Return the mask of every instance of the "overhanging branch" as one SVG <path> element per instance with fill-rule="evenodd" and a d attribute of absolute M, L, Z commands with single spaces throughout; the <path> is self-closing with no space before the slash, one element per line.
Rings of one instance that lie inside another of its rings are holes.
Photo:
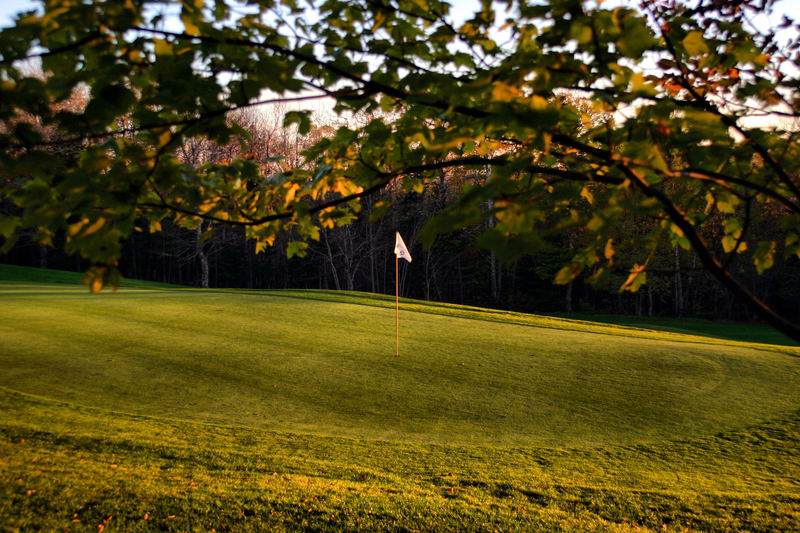
<path fill-rule="evenodd" d="M 665 193 L 653 187 L 635 171 L 621 164 L 617 165 L 631 180 L 643 194 L 658 201 L 671 221 L 679 227 L 689 241 L 693 249 L 704 266 L 718 281 L 752 309 L 770 325 L 794 340 L 800 342 L 800 327 L 782 317 L 752 293 L 730 274 L 725 268 L 710 252 L 704 240 L 697 232 L 695 227 L 682 211 L 675 205 Z"/>

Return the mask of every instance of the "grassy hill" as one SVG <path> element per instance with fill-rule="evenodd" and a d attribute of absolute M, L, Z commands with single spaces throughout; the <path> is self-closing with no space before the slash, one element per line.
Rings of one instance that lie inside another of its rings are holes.
<path fill-rule="evenodd" d="M 80 285 L 82 278 L 82 274 L 77 272 L 48 269 L 26 267 L 4 264 L 0 264 L 0 283 L 17 282 Z M 175 285 L 127 278 L 123 280 L 122 286 L 127 288 L 134 287 L 164 288 L 169 287 L 175 287 Z"/>
<path fill-rule="evenodd" d="M 419 302 L 401 303 L 401 357 L 394 357 L 394 300 L 376 295 L 319 291 L 239 291 L 133 286 L 95 296 L 75 285 L 13 280 L 0 283 L 0 474 L 0 528 L 95 528 L 193 530 L 327 529 L 438 530 L 560 530 L 699 529 L 796 530 L 800 503 L 800 347 L 723 340 L 676 332 Z"/>

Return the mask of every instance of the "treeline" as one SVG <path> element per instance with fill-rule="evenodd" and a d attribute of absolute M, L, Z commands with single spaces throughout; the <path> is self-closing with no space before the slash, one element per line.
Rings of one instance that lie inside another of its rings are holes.
<path fill-rule="evenodd" d="M 591 284 L 584 276 L 564 286 L 552 283 L 564 263 L 581 248 L 587 233 L 581 226 L 544 233 L 536 251 L 505 262 L 480 246 L 481 237 L 492 224 L 491 218 L 453 233 L 439 236 L 429 250 L 420 245 L 421 228 L 449 204 L 467 182 L 487 180 L 487 170 L 479 168 L 447 172 L 414 191 L 404 190 L 401 181 L 365 200 L 356 220 L 347 226 L 320 229 L 320 240 L 310 242 L 306 256 L 287 258 L 285 250 L 293 235 L 280 233 L 273 246 L 258 254 L 242 228 L 217 226 L 212 233 L 207 222 L 189 231 L 163 219 L 160 232 L 135 231 L 124 244 L 119 269 L 127 277 L 193 286 L 270 289 L 293 288 L 349 290 L 394 293 L 394 235 L 399 230 L 415 259 L 409 264 L 401 260 L 399 285 L 402 296 L 415 298 L 535 312 L 576 312 L 682 316 L 743 320 L 754 317 L 701 268 L 695 254 L 669 242 L 666 236 L 656 255 L 640 259 L 635 240 L 647 225 L 660 223 L 631 215 L 614 239 L 613 250 L 622 264 L 648 261 L 647 283 L 634 293 L 618 291 L 629 272 L 621 270 Z M 251 133 L 247 143 L 218 146 L 206 140 L 190 140 L 180 150 L 179 156 L 185 164 L 198 165 L 244 157 L 260 161 L 264 175 L 301 164 L 301 151 L 325 135 L 334 134 L 337 124 L 331 119 L 305 136 L 283 126 L 284 109 L 275 106 L 267 111 L 243 110 L 231 117 Z M 788 316 L 798 316 L 796 302 L 800 297 L 800 272 L 797 259 L 777 257 L 775 266 L 759 276 L 751 260 L 735 257 L 729 268 L 748 281 L 752 293 Z M 63 255 L 63 235 L 53 235 L 52 246 L 41 246 L 34 232 L 22 233 L 19 241 L 0 261 L 15 264 L 75 270 L 88 268 L 80 259 Z M 779 213 L 771 213 L 768 206 L 754 207 L 750 230 L 774 240 L 780 232 L 776 222 Z M 724 220 L 710 220 L 702 227 L 708 242 L 720 242 Z M 384 215 L 371 222 L 377 206 L 391 202 Z M 591 210 L 587 202 L 575 209 Z M 716 253 L 725 257 L 721 243 Z M 66 149 L 64 157 L 71 157 L 72 151 Z"/>
<path fill-rule="evenodd" d="M 429 184 L 422 193 L 405 193 L 397 188 L 367 200 L 357 220 L 348 226 L 321 230 L 319 242 L 311 242 L 306 257 L 286 258 L 285 245 L 293 236 L 281 233 L 274 245 L 258 255 L 242 229 L 220 226 L 208 240 L 200 242 L 201 232 L 184 230 L 165 220 L 160 233 L 134 232 L 124 245 L 119 269 L 127 277 L 193 286 L 253 288 L 300 288 L 366 291 L 391 294 L 394 290 L 394 231 L 400 231 L 413 254 L 413 263 L 400 262 L 400 292 L 406 297 L 535 312 L 583 312 L 704 317 L 745 321 L 754 317 L 701 268 L 694 254 L 681 248 L 665 246 L 651 261 L 646 284 L 636 293 L 618 291 L 628 272 L 620 271 L 600 285 L 590 285 L 582 278 L 568 285 L 554 285 L 553 279 L 574 248 L 578 248 L 582 234 L 578 228 L 557 238 L 551 236 L 545 249 L 505 264 L 477 244 L 484 227 L 476 226 L 438 237 L 431 249 L 423 249 L 418 238 L 423 225 L 445 205 L 449 188 L 457 185 L 444 179 L 439 183 Z M 795 260 L 781 262 L 760 276 L 750 262 L 732 265 L 748 277 L 751 289 L 760 297 L 788 314 L 796 313 L 796 302 L 800 296 L 800 271 Z M 81 271 L 88 266 L 78 259 L 65 256 L 56 241 L 53 247 L 39 246 L 27 235 L 3 258 L 1 262 Z M 369 222 L 374 203 L 382 199 L 392 199 L 394 204 L 380 220 Z M 617 253 L 636 253 L 619 246 Z"/>

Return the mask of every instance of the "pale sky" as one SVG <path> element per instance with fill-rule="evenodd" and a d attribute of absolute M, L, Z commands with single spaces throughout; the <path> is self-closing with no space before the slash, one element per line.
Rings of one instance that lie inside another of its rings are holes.
<path fill-rule="evenodd" d="M 36 4 L 30 0 L 3 0 L 0 4 L 0 27 L 6 27 L 12 24 L 13 15 L 19 12 L 36 7 Z"/>

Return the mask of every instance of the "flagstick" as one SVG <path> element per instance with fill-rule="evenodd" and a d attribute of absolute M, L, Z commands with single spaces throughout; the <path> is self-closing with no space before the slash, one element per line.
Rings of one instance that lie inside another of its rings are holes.
<path fill-rule="evenodd" d="M 396 270 L 396 332 L 396 357 L 399 356 L 399 282 L 398 277 L 399 267 L 398 265 L 400 257 L 396 256 L 396 262 L 395 260 Z"/>

